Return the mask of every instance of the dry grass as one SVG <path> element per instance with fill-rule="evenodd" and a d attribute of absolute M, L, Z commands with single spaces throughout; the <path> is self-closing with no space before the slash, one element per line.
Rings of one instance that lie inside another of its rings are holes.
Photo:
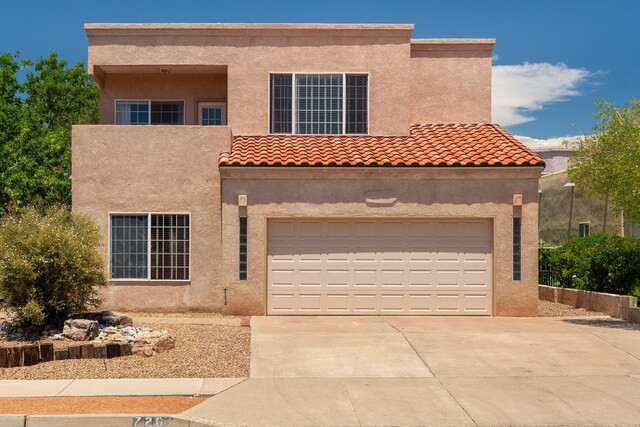
<path fill-rule="evenodd" d="M 109 359 L 66 360 L 43 363 L 29 367 L 7 368 L 0 368 L 0 379 L 63 379 L 120 378 L 168 378 L 191 377 L 245 377 L 249 375 L 250 338 L 250 328 L 241 326 L 161 323 L 141 323 L 135 326 L 146 326 L 156 329 L 165 329 L 176 338 L 176 347 L 170 351 L 147 358 L 138 355 Z M 55 342 L 57 346 L 65 346 L 79 343 L 67 340 Z"/>

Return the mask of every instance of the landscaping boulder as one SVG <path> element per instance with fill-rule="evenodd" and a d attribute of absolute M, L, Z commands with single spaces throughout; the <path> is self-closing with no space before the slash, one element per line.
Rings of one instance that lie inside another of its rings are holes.
<path fill-rule="evenodd" d="M 84 319 L 97 321 L 100 325 L 107 326 L 117 327 L 118 326 L 133 326 L 133 320 L 131 317 L 124 314 L 110 311 L 103 311 L 101 312 L 93 312 L 78 314 L 73 316 L 74 319 Z"/>
<path fill-rule="evenodd" d="M 84 319 L 70 319 L 65 321 L 62 335 L 66 338 L 76 341 L 86 341 L 93 340 L 98 335 L 99 329 L 99 324 L 97 321 Z"/>
<path fill-rule="evenodd" d="M 160 353 L 165 352 L 175 347 L 175 338 L 166 331 L 151 331 L 149 332 L 143 332 L 138 335 L 133 343 L 132 353 L 142 355 L 148 357 L 156 353 Z"/>

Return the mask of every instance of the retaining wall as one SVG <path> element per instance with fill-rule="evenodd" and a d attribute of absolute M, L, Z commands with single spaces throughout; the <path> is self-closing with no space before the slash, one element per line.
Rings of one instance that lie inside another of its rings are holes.
<path fill-rule="evenodd" d="M 630 321 L 640 323 L 640 309 L 637 305 L 637 298 L 632 296 L 625 296 L 587 291 L 574 289 L 539 285 L 538 289 L 539 293 L 539 299 L 542 300 L 560 303 L 572 306 L 576 308 L 584 308 L 590 311 L 595 311 L 605 313 L 612 317 Z"/>

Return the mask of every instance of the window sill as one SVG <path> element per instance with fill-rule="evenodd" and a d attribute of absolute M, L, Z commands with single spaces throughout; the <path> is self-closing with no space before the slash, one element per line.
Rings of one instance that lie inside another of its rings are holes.
<path fill-rule="evenodd" d="M 183 286 L 187 286 L 191 285 L 191 280 L 159 280 L 137 279 L 109 279 L 110 285 L 119 287 L 120 286 Z"/>

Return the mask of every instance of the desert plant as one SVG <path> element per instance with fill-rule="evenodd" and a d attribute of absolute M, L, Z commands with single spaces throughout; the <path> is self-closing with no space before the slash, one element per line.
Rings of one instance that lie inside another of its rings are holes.
<path fill-rule="evenodd" d="M 99 288 L 106 286 L 105 263 L 99 249 L 101 237 L 94 220 L 88 216 L 72 214 L 66 207 L 56 206 L 41 212 L 31 206 L 18 215 L 8 215 L 0 219 L 0 292 L 4 299 L 3 306 L 15 315 L 24 326 L 33 331 L 50 325 L 60 328 L 69 315 L 99 304 Z"/>
<path fill-rule="evenodd" d="M 550 253 L 549 260 L 552 268 L 557 275 L 562 286 L 593 291 L 620 294 L 624 295 L 637 293 L 640 288 L 640 240 L 609 234 L 597 234 L 589 237 L 573 239 Z"/>

